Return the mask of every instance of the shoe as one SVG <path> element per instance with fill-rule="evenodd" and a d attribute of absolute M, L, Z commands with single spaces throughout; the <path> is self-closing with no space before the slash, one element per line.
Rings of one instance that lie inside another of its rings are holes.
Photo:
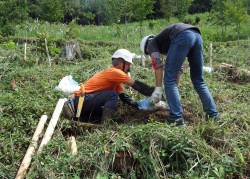
<path fill-rule="evenodd" d="M 175 124 L 176 126 L 180 126 L 184 125 L 184 118 L 182 117 L 174 120 L 171 120 L 167 119 L 167 123 L 170 124 Z"/>
<path fill-rule="evenodd" d="M 214 117 L 211 117 L 208 115 L 205 116 L 207 122 L 208 121 L 212 121 L 217 122 L 221 121 L 221 119 L 218 115 Z"/>

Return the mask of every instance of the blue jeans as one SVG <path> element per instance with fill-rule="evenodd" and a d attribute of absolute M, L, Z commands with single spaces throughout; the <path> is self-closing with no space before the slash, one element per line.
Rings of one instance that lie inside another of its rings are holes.
<path fill-rule="evenodd" d="M 99 123 L 102 117 L 103 109 L 104 108 L 110 108 L 115 109 L 116 107 L 117 102 L 118 98 L 118 94 L 116 91 L 110 90 L 109 91 L 105 91 L 93 93 L 85 95 L 84 103 L 82 109 L 80 117 L 80 121 L 84 122 Z M 79 97 L 77 96 L 74 101 L 75 109 L 77 109 L 78 101 L 79 101 Z M 77 120 L 79 119 L 74 119 Z"/>
<path fill-rule="evenodd" d="M 174 120 L 183 117 L 183 112 L 180 100 L 180 97 L 177 85 L 177 78 L 179 71 L 180 71 L 186 57 L 188 57 L 188 60 L 190 68 L 190 75 L 194 88 L 198 94 L 203 106 L 203 109 L 206 113 L 206 115 L 212 118 L 218 116 L 215 103 L 204 80 L 203 69 L 203 65 L 204 61 L 203 58 L 203 54 L 202 39 L 200 34 L 193 30 L 189 29 L 184 31 L 179 34 L 172 40 L 167 56 L 165 65 L 164 78 L 165 93 L 166 93 L 168 103 L 170 108 L 170 112 L 168 120 Z"/>

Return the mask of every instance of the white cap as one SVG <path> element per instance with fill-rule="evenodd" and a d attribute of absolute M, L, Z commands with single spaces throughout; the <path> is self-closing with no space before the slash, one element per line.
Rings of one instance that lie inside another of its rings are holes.
<path fill-rule="evenodd" d="M 153 38 L 155 36 L 152 34 L 147 36 L 146 36 L 142 39 L 140 44 L 140 48 L 142 52 L 142 53 L 146 54 L 145 51 L 145 47 L 147 42 L 149 38 Z"/>
<path fill-rule="evenodd" d="M 121 58 L 125 60 L 127 62 L 131 64 L 134 64 L 132 61 L 134 55 L 129 51 L 125 49 L 118 49 L 112 56 L 112 58 Z"/>

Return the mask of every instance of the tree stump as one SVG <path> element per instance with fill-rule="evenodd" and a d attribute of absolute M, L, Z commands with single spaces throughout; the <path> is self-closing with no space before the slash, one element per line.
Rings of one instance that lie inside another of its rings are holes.
<path fill-rule="evenodd" d="M 83 58 L 82 57 L 80 47 L 78 42 L 76 41 L 68 41 L 70 42 L 66 42 L 65 46 L 61 54 L 61 56 L 66 58 L 66 60 L 72 60 L 76 58 L 77 59 Z"/>

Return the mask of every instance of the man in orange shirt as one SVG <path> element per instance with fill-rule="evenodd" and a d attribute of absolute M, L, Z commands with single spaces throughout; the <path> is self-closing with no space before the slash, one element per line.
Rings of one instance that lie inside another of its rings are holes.
<path fill-rule="evenodd" d="M 130 65 L 134 63 L 132 61 L 133 55 L 128 50 L 124 49 L 118 49 L 112 56 L 112 66 L 109 68 L 96 74 L 84 83 L 84 91 L 85 97 L 81 113 L 79 120 L 83 122 L 99 123 L 103 124 L 105 122 L 112 120 L 112 116 L 116 108 L 116 105 L 118 100 L 118 96 L 124 103 L 134 107 L 138 109 L 138 103 L 130 98 L 124 91 L 122 84 L 126 84 L 136 90 L 140 93 L 146 96 L 151 96 L 154 90 L 154 87 L 151 87 L 143 83 L 133 79 L 127 75 L 130 70 Z M 79 98 L 79 96 L 76 96 L 75 101 L 75 109 L 77 109 Z M 80 95 L 82 92 L 81 90 L 74 93 Z"/>

